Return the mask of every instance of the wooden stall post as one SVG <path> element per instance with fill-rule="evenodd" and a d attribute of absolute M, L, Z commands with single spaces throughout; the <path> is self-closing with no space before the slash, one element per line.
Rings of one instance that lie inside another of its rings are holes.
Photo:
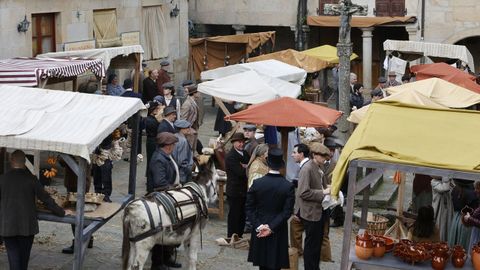
<path fill-rule="evenodd" d="M 404 203 L 405 188 L 406 182 L 406 177 L 405 172 L 400 172 L 400 179 L 398 196 L 397 215 L 399 217 L 403 217 Z M 400 239 L 401 229 L 401 222 L 398 218 L 396 221 L 396 235 L 397 239 Z"/>
<path fill-rule="evenodd" d="M 351 243 L 352 225 L 354 199 L 356 192 L 356 188 L 357 166 L 357 162 L 353 160 L 350 164 L 348 171 L 348 184 L 347 205 L 346 216 L 344 228 L 344 234 L 342 251 L 341 270 L 347 270 L 348 268 L 350 247 Z"/>
<path fill-rule="evenodd" d="M 129 177 L 129 181 L 128 194 L 135 196 L 135 183 L 137 168 L 137 158 L 139 134 L 139 123 L 140 117 L 139 112 L 137 112 L 131 117 L 132 127 L 132 133 L 131 131 L 132 138 L 131 143 L 130 160 Z"/>
<path fill-rule="evenodd" d="M 74 172 L 76 171 L 78 179 L 77 184 L 76 213 L 75 222 L 76 226 L 75 231 L 74 256 L 74 260 L 73 269 L 78 270 L 82 269 L 85 252 L 89 239 L 84 239 L 83 235 L 84 225 L 84 211 L 85 197 L 86 179 L 86 175 L 87 161 L 81 157 L 78 165 L 74 164 L 76 168 L 71 167 Z"/>
<path fill-rule="evenodd" d="M 141 61 L 140 60 L 140 55 L 139 53 L 135 53 L 135 65 L 134 82 L 134 92 L 138 93 L 142 90 L 140 89 L 139 88 L 139 77 Z"/>

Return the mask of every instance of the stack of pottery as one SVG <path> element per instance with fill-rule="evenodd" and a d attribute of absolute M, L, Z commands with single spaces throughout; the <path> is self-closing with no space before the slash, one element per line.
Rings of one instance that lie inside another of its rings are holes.
<path fill-rule="evenodd" d="M 386 251 L 386 246 L 385 239 L 378 237 L 373 237 L 373 256 L 376 257 L 383 257 Z"/>
<path fill-rule="evenodd" d="M 395 244 L 394 252 L 394 256 L 399 258 L 408 263 L 415 264 L 415 263 L 425 261 L 431 258 L 430 252 L 421 244 L 417 244 L 411 241 L 406 239 L 402 239 L 396 246 Z"/>
<path fill-rule="evenodd" d="M 452 264 L 457 268 L 462 268 L 465 263 L 467 256 L 465 249 L 461 246 L 457 245 L 453 247 L 452 252 Z"/>
<path fill-rule="evenodd" d="M 441 270 L 445 269 L 445 267 L 448 261 L 450 254 L 450 250 L 447 243 L 443 242 L 439 243 L 438 243 L 433 246 L 431 264 L 433 269 L 437 270 Z"/>
<path fill-rule="evenodd" d="M 480 268 L 480 242 L 478 243 L 472 247 L 471 256 L 472 263 L 474 267 L 475 270 L 479 270 Z"/>
<path fill-rule="evenodd" d="M 366 230 L 364 234 L 360 234 L 356 236 L 356 241 L 355 250 L 356 256 L 360 259 L 364 260 L 368 260 L 373 254 L 374 250 L 373 245 L 373 239 L 371 235 L 370 236 Z"/>

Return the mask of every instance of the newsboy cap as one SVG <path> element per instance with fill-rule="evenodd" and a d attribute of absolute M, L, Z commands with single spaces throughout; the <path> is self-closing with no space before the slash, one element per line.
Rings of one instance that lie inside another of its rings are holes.
<path fill-rule="evenodd" d="M 183 87 L 194 84 L 194 82 L 193 81 L 188 79 L 189 80 L 184 80 L 182 83 L 182 85 Z"/>
<path fill-rule="evenodd" d="M 160 62 L 160 66 L 169 66 L 170 65 L 169 61 L 165 60 Z"/>
<path fill-rule="evenodd" d="M 162 146 L 163 145 L 170 145 L 175 143 L 178 142 L 178 138 L 172 133 L 168 132 L 162 132 L 158 134 L 156 138 L 157 144 Z"/>
<path fill-rule="evenodd" d="M 329 149 L 324 145 L 322 143 L 316 142 L 314 142 L 310 144 L 310 151 L 312 154 L 316 154 L 324 156 L 325 155 L 329 155 L 331 154 Z"/>
<path fill-rule="evenodd" d="M 198 92 L 197 85 L 189 85 L 191 86 L 187 86 L 188 92 L 189 95 L 193 94 L 197 92 Z"/>
<path fill-rule="evenodd" d="M 162 87 L 164 88 L 173 89 L 175 88 L 174 84 L 170 82 L 167 82 L 163 84 Z"/>
<path fill-rule="evenodd" d="M 176 120 L 174 123 L 174 125 L 175 127 L 180 129 L 189 128 L 191 127 L 191 123 L 189 121 L 185 120 L 181 119 L 183 120 Z"/>
<path fill-rule="evenodd" d="M 173 113 L 177 113 L 176 112 L 175 108 L 171 107 L 172 106 L 167 106 L 164 110 L 163 115 L 166 116 L 167 116 Z"/>
<path fill-rule="evenodd" d="M 378 80 L 379 83 L 386 83 L 387 81 L 385 77 L 379 77 Z"/>
<path fill-rule="evenodd" d="M 243 126 L 243 129 L 246 130 L 252 131 L 256 131 L 256 126 L 252 124 L 247 124 Z"/>

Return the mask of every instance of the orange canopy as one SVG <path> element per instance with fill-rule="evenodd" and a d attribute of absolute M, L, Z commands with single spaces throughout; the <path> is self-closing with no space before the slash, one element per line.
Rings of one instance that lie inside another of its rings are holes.
<path fill-rule="evenodd" d="M 329 108 L 288 97 L 284 97 L 251 106 L 247 109 L 225 117 L 226 120 L 231 120 L 282 127 L 324 127 L 333 125 L 342 114 L 341 112 Z"/>
<path fill-rule="evenodd" d="M 399 17 L 372 17 L 352 16 L 350 24 L 353 27 L 371 27 L 381 25 L 395 24 L 402 23 L 413 23 L 416 21 L 416 17 L 411 16 Z M 340 16 L 307 16 L 307 24 L 311 26 L 330 27 L 339 27 L 340 23 Z"/>
<path fill-rule="evenodd" d="M 416 73 L 416 80 L 422 80 L 430 78 L 439 78 L 468 89 L 476 93 L 480 93 L 480 86 L 475 81 L 475 77 L 463 71 L 453 67 L 445 63 L 435 63 L 431 64 L 417 65 L 411 67 L 412 72 Z"/>

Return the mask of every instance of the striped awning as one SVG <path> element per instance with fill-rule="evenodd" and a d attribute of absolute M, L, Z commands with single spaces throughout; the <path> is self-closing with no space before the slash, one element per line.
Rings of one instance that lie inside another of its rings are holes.
<path fill-rule="evenodd" d="M 103 60 L 99 59 L 71 58 L 45 58 L 41 59 L 35 58 L 13 58 L 9 59 L 0 60 L 0 84 L 7 84 L 21 86 L 38 86 L 41 80 L 48 78 L 67 78 L 77 76 L 89 70 L 98 77 L 104 77 L 105 75 Z"/>

